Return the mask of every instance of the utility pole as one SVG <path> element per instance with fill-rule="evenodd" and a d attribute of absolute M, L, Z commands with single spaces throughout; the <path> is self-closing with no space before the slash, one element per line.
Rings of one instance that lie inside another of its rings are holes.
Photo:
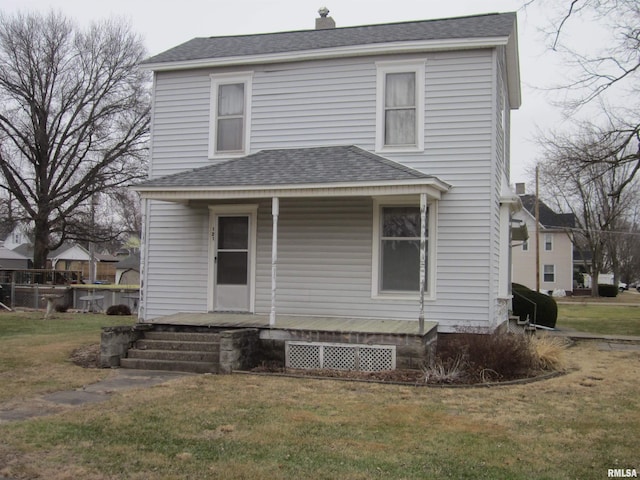
<path fill-rule="evenodd" d="M 540 290 L 540 229 L 539 204 L 539 168 L 536 164 L 535 175 L 535 181 L 536 185 L 535 196 L 535 213 L 536 231 L 535 238 L 536 240 L 535 245 L 536 267 L 536 291 L 539 292 Z"/>

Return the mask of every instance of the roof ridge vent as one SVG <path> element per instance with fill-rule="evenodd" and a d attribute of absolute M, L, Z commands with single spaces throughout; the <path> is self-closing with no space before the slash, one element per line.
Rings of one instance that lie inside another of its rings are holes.
<path fill-rule="evenodd" d="M 336 28 L 336 24 L 333 18 L 328 16 L 330 10 L 325 6 L 318 10 L 320 17 L 315 19 L 315 29 L 318 30 L 328 29 L 332 29 Z"/>

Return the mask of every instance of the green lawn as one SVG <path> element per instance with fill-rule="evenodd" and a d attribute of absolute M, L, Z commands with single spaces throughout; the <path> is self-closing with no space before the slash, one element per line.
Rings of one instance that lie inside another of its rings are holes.
<path fill-rule="evenodd" d="M 640 336 L 640 306 L 610 305 L 584 302 L 579 304 L 558 304 L 558 312 L 557 328 L 569 328 L 584 332 L 616 335 L 631 335 Z"/>

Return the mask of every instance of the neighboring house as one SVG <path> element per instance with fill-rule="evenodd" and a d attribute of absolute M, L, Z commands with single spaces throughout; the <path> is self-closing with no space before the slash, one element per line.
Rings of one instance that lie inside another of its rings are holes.
<path fill-rule="evenodd" d="M 6 248 L 10 250 L 14 250 L 21 245 L 29 242 L 29 236 L 27 228 L 24 224 L 19 222 L 15 222 L 11 227 L 2 232 L 3 240 L 2 245 Z"/>
<path fill-rule="evenodd" d="M 58 271 L 67 271 L 80 272 L 80 275 L 73 276 L 71 281 L 80 283 L 89 280 L 89 267 L 91 255 L 85 247 L 75 243 L 65 243 L 60 247 L 48 253 L 48 267 Z M 115 265 L 120 260 L 112 255 L 97 253 L 94 256 L 94 266 L 97 280 L 108 283 L 113 283 L 115 280 Z M 33 245 L 29 243 L 24 243 L 12 249 L 12 251 L 27 259 L 30 266 L 21 268 L 32 268 L 33 250 Z"/>
<path fill-rule="evenodd" d="M 556 213 L 543 202 L 539 200 L 539 220 L 540 226 L 538 239 L 539 251 L 539 257 L 540 291 L 546 291 L 563 290 L 567 292 L 573 291 L 574 254 L 572 236 L 572 230 L 575 225 L 575 218 L 573 214 Z M 512 249 L 512 273 L 513 281 L 536 290 L 536 229 L 535 210 L 536 196 L 524 193 L 524 184 L 518 184 L 516 188 L 524 208 L 514 215 L 514 220 L 524 222 L 529 233 L 529 239 L 519 242 L 514 242 Z"/>
<path fill-rule="evenodd" d="M 88 249 L 78 244 L 69 244 L 63 245 L 54 251 L 50 252 L 48 257 L 53 269 L 60 270 L 80 271 L 84 282 L 90 281 L 90 269 L 91 255 Z M 107 254 L 99 253 L 94 253 L 93 257 L 95 277 L 96 281 L 102 283 L 114 283 L 116 274 L 116 265 L 119 260 L 117 257 Z"/>
<path fill-rule="evenodd" d="M 329 18 L 320 18 L 320 30 L 194 39 L 145 61 L 143 66 L 154 72 L 153 105 L 149 180 L 135 188 L 142 195 L 145 220 L 143 255 L 141 321 L 163 323 L 162 317 L 181 312 L 239 312 L 278 315 L 416 320 L 423 317 L 438 324 L 438 332 L 451 332 L 465 326 L 491 330 L 508 319 L 510 302 L 509 217 L 519 202 L 509 189 L 510 112 L 520 106 L 520 85 L 515 12 L 446 19 L 333 29 Z"/>

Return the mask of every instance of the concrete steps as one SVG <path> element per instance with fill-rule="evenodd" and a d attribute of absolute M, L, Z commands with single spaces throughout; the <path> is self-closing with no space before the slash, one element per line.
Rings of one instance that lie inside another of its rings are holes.
<path fill-rule="evenodd" d="M 161 331 L 145 331 L 142 338 L 136 341 L 134 346 L 127 351 L 127 358 L 121 358 L 120 366 L 124 368 L 150 370 L 160 370 L 199 373 L 219 373 L 220 343 L 219 335 L 214 333 L 169 332 Z"/>

